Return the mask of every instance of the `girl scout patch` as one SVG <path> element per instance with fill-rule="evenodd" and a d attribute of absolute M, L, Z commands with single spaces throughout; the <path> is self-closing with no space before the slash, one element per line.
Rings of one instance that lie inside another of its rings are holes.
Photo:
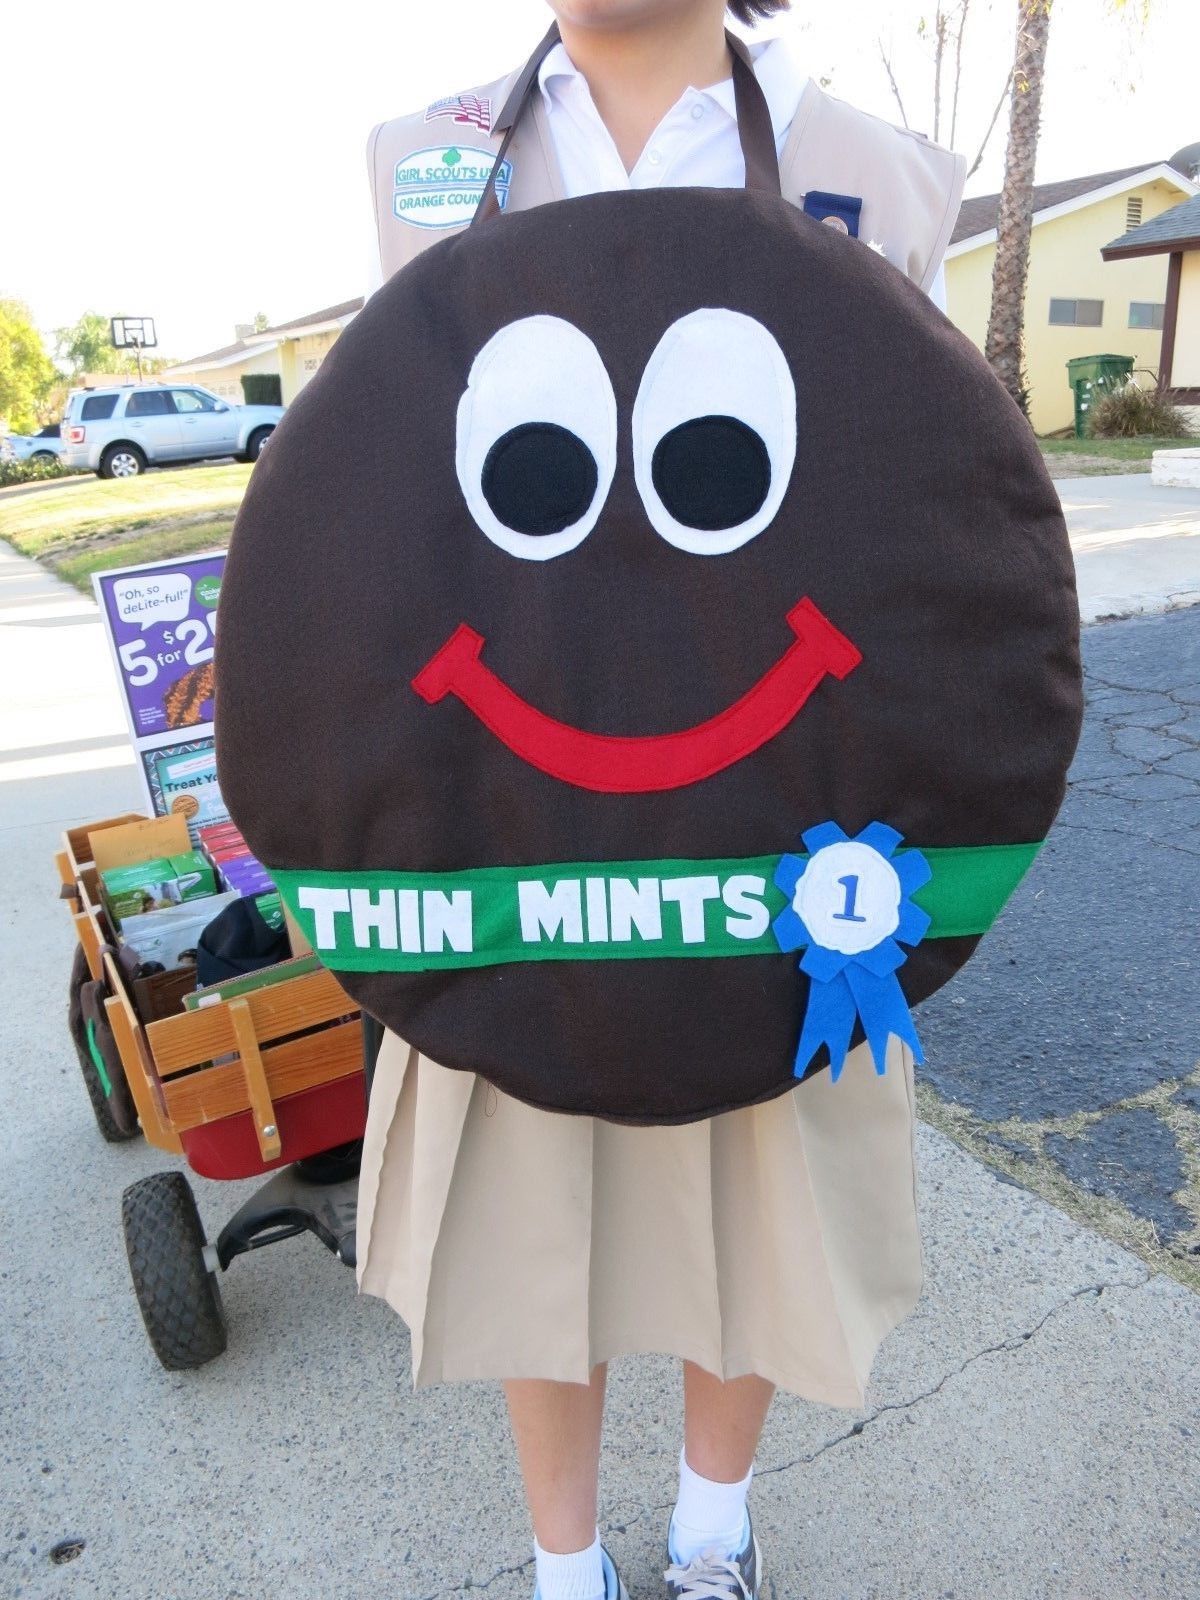
<path fill-rule="evenodd" d="M 494 163 L 493 153 L 487 149 L 461 145 L 429 146 L 411 153 L 396 164 L 393 181 L 393 214 L 398 220 L 426 229 L 444 229 L 460 227 L 471 221 Z M 495 188 L 501 210 L 506 205 L 512 170 L 512 162 L 504 161 L 497 172 Z"/>

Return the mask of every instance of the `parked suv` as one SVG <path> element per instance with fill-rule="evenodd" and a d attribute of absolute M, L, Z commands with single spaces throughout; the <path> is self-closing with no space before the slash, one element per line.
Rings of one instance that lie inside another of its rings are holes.
<path fill-rule="evenodd" d="M 71 392 L 61 425 L 63 447 L 60 459 L 66 468 L 88 468 L 105 478 L 130 478 L 153 466 L 231 456 L 254 462 L 283 413 L 283 407 L 264 405 L 234 406 L 198 386 L 146 384 Z"/>

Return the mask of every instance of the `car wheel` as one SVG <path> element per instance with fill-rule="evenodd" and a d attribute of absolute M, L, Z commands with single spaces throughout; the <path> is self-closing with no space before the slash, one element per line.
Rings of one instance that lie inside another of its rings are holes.
<path fill-rule="evenodd" d="M 33 462 L 44 463 L 53 463 L 57 458 L 53 452 L 41 450 L 33 452 L 30 458 Z"/>
<path fill-rule="evenodd" d="M 117 444 L 105 451 L 100 464 L 99 475 L 104 478 L 130 478 L 141 474 L 146 468 L 146 458 L 137 447 L 129 444 Z"/>
<path fill-rule="evenodd" d="M 263 427 L 254 431 L 249 438 L 246 453 L 244 459 L 252 463 L 258 459 L 273 430 L 271 427 Z"/>

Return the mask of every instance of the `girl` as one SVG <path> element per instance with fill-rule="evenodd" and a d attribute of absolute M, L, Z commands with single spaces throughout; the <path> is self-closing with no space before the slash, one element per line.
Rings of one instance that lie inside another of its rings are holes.
<path fill-rule="evenodd" d="M 831 1406 L 859 1407 L 879 1342 L 916 1304 L 923 1278 L 915 1205 L 912 1055 L 893 1039 L 887 1075 L 877 1076 L 864 1046 L 852 1053 L 836 1087 L 824 1071 L 773 1101 L 684 1126 L 632 1127 L 533 1109 L 467 1074 L 445 1069 L 388 1033 L 373 1080 L 359 1194 L 359 1290 L 386 1299 L 411 1327 L 415 1383 L 471 1378 L 503 1379 L 532 1521 L 539 1600 L 612 1600 L 626 1593 L 597 1532 L 597 1482 L 607 1359 L 650 1350 L 682 1358 L 685 1420 L 678 1500 L 667 1531 L 666 1593 L 684 1600 L 753 1600 L 763 1571 L 746 1504 L 756 1447 L 776 1385 Z M 559 34 L 530 65 L 537 79 L 496 176 L 496 196 L 506 211 L 600 190 L 662 185 L 741 186 L 745 175 L 734 104 L 724 0 L 551 0 Z M 932 292 L 962 194 L 962 160 L 823 95 L 778 40 L 751 52 L 777 141 L 784 195 L 824 223 L 855 234 Z M 493 129 L 519 73 L 375 128 L 368 152 L 384 278 L 459 221 L 454 192 L 421 183 L 433 154 L 489 166 L 501 138 Z M 738 0 L 728 8 L 742 24 L 784 10 L 789 0 Z"/>

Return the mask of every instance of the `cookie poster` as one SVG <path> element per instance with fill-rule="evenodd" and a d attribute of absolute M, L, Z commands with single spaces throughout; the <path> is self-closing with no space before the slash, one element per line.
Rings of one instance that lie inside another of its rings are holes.
<path fill-rule="evenodd" d="M 108 634 L 134 743 L 179 731 L 211 726 L 213 718 L 213 662 L 217 604 L 225 562 L 224 553 L 214 554 L 112 570 L 94 576 L 93 584 Z"/>
<path fill-rule="evenodd" d="M 139 752 L 144 781 L 154 813 L 158 815 L 179 814 L 185 818 L 194 844 L 199 844 L 199 829 L 228 820 L 228 812 L 224 804 L 217 779 L 214 738 L 210 731 L 201 738 L 154 747 L 142 747 Z"/>

